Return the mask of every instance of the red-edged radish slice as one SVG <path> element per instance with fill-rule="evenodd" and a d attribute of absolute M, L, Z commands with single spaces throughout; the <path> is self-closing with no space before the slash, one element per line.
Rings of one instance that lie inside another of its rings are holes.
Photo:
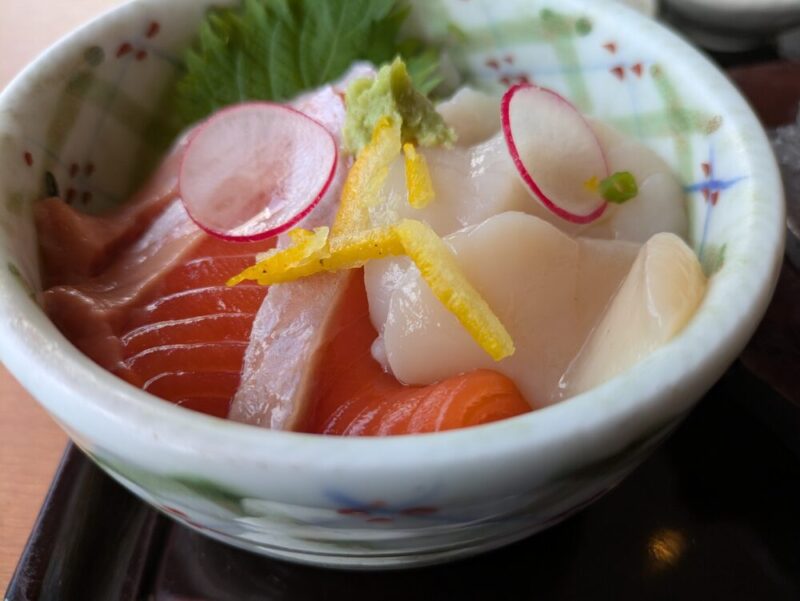
<path fill-rule="evenodd" d="M 320 123 L 291 107 L 265 102 L 241 104 L 220 111 L 199 127 L 190 140 L 181 165 L 179 189 L 186 210 L 199 227 L 211 234 L 228 240 L 250 241 L 268 238 L 289 229 L 312 210 L 324 195 L 334 176 L 338 159 L 337 145 L 331 133 Z"/>
<path fill-rule="evenodd" d="M 581 224 L 596 220 L 604 213 L 607 204 L 596 188 L 598 183 L 610 175 L 603 149 L 593 130 L 581 114 L 570 102 L 551 90 L 523 83 L 511 87 L 502 98 L 501 113 L 503 131 L 511 157 L 524 182 L 544 206 L 563 219 Z"/>

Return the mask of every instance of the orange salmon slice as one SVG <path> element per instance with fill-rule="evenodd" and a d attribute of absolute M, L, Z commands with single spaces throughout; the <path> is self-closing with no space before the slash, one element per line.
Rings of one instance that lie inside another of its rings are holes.
<path fill-rule="evenodd" d="M 479 370 L 449 378 L 428 386 L 405 386 L 383 370 L 371 355 L 371 346 L 377 334 L 369 318 L 369 311 L 363 277 L 361 273 L 351 281 L 330 321 L 327 343 L 321 351 L 322 357 L 314 374 L 308 399 L 309 407 L 307 419 L 300 429 L 307 432 L 331 435 L 378 436 L 435 432 L 484 424 L 529 412 L 531 407 L 508 377 L 490 370 Z"/>
<path fill-rule="evenodd" d="M 231 275 L 251 265 L 256 254 L 274 247 L 274 240 L 248 243 L 225 242 L 204 233 L 189 219 L 175 190 L 176 178 L 164 172 L 176 169 L 177 161 L 168 161 L 132 207 L 128 205 L 115 213 L 99 218 L 82 214 L 55 198 L 42 202 L 37 209 L 37 230 L 42 243 L 45 280 L 52 286 L 43 293 L 43 306 L 60 330 L 81 350 L 98 364 L 150 393 L 186 407 L 226 418 L 231 400 L 239 385 L 242 361 L 257 310 L 266 296 L 267 289 L 253 284 L 228 289 L 224 284 Z M 102 238 L 92 235 L 102 230 Z"/>

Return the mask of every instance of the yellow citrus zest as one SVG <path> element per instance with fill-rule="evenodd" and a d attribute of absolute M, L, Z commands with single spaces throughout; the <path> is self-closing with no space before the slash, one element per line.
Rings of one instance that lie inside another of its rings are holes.
<path fill-rule="evenodd" d="M 361 267 L 370 260 L 391 256 L 406 255 L 415 263 L 422 277 L 437 298 L 460 322 L 487 354 L 497 361 L 513 354 L 515 349 L 510 335 L 486 302 L 465 277 L 451 250 L 426 222 L 407 219 L 382 227 L 372 227 L 370 212 L 379 202 L 381 190 L 392 163 L 401 153 L 400 124 L 387 116 L 379 120 L 373 131 L 371 141 L 361 150 L 346 179 L 339 208 L 332 228 L 321 227 L 311 231 L 298 228 L 289 232 L 291 244 L 287 247 L 272 250 L 259 256 L 258 263 L 230 279 L 226 284 L 233 286 L 245 280 L 252 280 L 264 285 L 284 283 L 322 272 L 329 272 Z M 417 208 L 423 207 L 434 198 L 433 186 L 425 159 L 410 143 L 402 147 L 406 163 L 406 178 L 410 204 Z"/>
<path fill-rule="evenodd" d="M 405 143 L 403 147 L 405 162 L 406 183 L 408 191 L 408 199 L 409 203 L 413 208 L 420 209 L 425 207 L 435 198 L 435 194 L 433 185 L 425 156 L 417 152 L 416 148 L 410 143 Z"/>
<path fill-rule="evenodd" d="M 442 304 L 455 315 L 474 339 L 494 360 L 498 361 L 514 353 L 514 344 L 508 332 L 486 302 L 465 277 L 452 252 L 443 241 L 425 222 L 405 219 L 395 225 L 367 230 L 340 238 L 338 248 L 332 250 L 327 240 L 327 228 L 319 228 L 313 232 L 298 230 L 303 233 L 296 236 L 295 245 L 272 253 L 259 263 L 230 280 L 227 285 L 234 285 L 246 279 L 254 280 L 263 285 L 283 283 L 325 271 L 335 271 L 360 267 L 370 260 L 405 254 L 415 263 L 422 277 Z"/>
<path fill-rule="evenodd" d="M 509 333 L 480 294 L 470 283 L 459 266 L 453 253 L 443 240 L 424 222 L 406 219 L 394 226 L 406 255 L 414 262 L 423 278 L 439 301 L 457 318 L 474 339 L 493 360 L 498 361 L 513 354 L 515 350 L 513 341 Z"/>
<path fill-rule="evenodd" d="M 401 124 L 389 117 L 381 117 L 373 129 L 371 141 L 362 148 L 348 174 L 343 189 L 339 208 L 331 232 L 331 246 L 336 249 L 340 240 L 351 234 L 371 227 L 370 208 L 379 202 L 381 189 L 388 175 L 391 164 L 401 153 Z"/>
<path fill-rule="evenodd" d="M 296 228 L 288 232 L 292 245 L 281 249 L 276 248 L 260 255 L 258 262 L 227 281 L 227 286 L 234 286 L 243 281 L 248 280 L 256 281 L 261 285 L 269 285 L 278 282 L 281 275 L 291 271 L 294 279 L 315 273 L 313 266 L 320 258 L 328 253 L 328 227 L 319 227 L 312 231 Z"/>
<path fill-rule="evenodd" d="M 233 286 L 245 280 L 252 280 L 262 285 L 271 285 L 295 280 L 325 271 L 329 272 L 360 267 L 370 260 L 405 254 L 403 248 L 393 226 L 362 231 L 339 238 L 339 246 L 333 251 L 330 246 L 328 236 L 328 228 L 318 228 L 312 232 L 304 230 L 292 230 L 303 233 L 294 239 L 295 244 L 286 248 L 271 251 L 259 262 L 228 281 L 226 285 Z"/>

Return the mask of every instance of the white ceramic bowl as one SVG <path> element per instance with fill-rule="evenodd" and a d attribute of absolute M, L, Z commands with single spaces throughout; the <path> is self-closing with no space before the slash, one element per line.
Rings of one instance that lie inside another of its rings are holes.
<path fill-rule="evenodd" d="M 366 567 L 418 565 L 471 554 L 522 538 L 565 518 L 613 487 L 669 433 L 740 352 L 762 316 L 772 292 L 783 247 L 783 198 L 779 176 L 767 140 L 751 110 L 724 76 L 696 51 L 654 22 L 617 3 L 594 0 L 416 1 L 413 23 L 429 40 L 448 44 L 452 61 L 470 81 L 497 92 L 523 76 L 560 90 L 582 108 L 634 134 L 670 161 L 689 189 L 692 242 L 713 276 L 707 298 L 689 326 L 674 340 L 622 376 L 567 402 L 520 417 L 464 431 L 380 439 L 346 439 L 267 431 L 186 411 L 142 392 L 94 365 L 59 334 L 34 301 L 39 279 L 31 206 L 51 187 L 93 193 L 90 209 L 126 195 L 137 167 L 150 150 L 144 132 L 181 53 L 193 35 L 205 3 L 197 0 L 143 0 L 118 8 L 64 39 L 23 72 L 0 98 L 0 358 L 80 446 L 111 475 L 154 506 L 213 537 L 264 554 L 323 565 Z"/>

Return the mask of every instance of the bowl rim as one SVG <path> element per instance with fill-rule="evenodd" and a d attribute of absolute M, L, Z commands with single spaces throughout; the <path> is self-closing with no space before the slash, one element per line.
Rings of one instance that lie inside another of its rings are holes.
<path fill-rule="evenodd" d="M 779 172 L 764 131 L 750 107 L 726 76 L 708 59 L 673 32 L 629 8 L 610 1 L 569 0 L 571 5 L 594 17 L 607 9 L 631 21 L 639 29 L 646 29 L 655 43 L 667 43 L 676 50 L 675 60 L 693 63 L 692 69 L 717 96 L 726 96 L 726 105 L 738 114 L 736 127 L 748 136 L 747 156 L 768 155 L 766 170 L 756 176 L 761 187 L 772 191 L 769 217 L 754 234 L 757 243 L 769 250 L 746 270 L 752 289 L 744 305 L 740 304 L 702 352 L 690 346 L 703 341 L 703 330 L 714 325 L 700 309 L 680 335 L 627 372 L 591 390 L 560 403 L 518 417 L 472 428 L 438 433 L 380 438 L 334 437 L 268 430 L 188 411 L 142 391 L 112 375 L 77 351 L 18 286 L 10 286 L 11 278 L 2 270 L 0 277 L 0 359 L 59 421 L 68 421 L 65 415 L 71 411 L 83 412 L 97 420 L 164 441 L 176 449 L 187 450 L 199 439 L 204 453 L 239 459 L 244 454 L 257 464 L 296 464 L 304 458 L 326 457 L 326 462 L 381 469 L 391 466 L 414 467 L 421 457 L 433 457 L 452 463 L 494 457 L 501 461 L 521 451 L 537 453 L 564 439 L 585 437 L 594 428 L 604 431 L 635 421 L 645 410 L 679 416 L 693 405 L 696 398 L 680 400 L 668 410 L 663 406 L 670 395 L 709 387 L 708 374 L 713 374 L 712 384 L 736 357 L 765 312 L 778 276 L 783 253 L 783 194 Z M 87 32 L 127 18 L 134 7 L 147 4 L 141 0 L 132 0 L 107 11 L 54 43 L 12 80 L 0 96 L 0 107 L 16 103 L 24 93 L 27 82 L 46 70 L 52 56 L 68 48 Z M 7 250 L 0 245 L 0 263 L 8 258 Z M 639 383 L 637 390 L 627 382 L 632 380 Z M 686 367 L 687 356 L 694 362 Z"/>

